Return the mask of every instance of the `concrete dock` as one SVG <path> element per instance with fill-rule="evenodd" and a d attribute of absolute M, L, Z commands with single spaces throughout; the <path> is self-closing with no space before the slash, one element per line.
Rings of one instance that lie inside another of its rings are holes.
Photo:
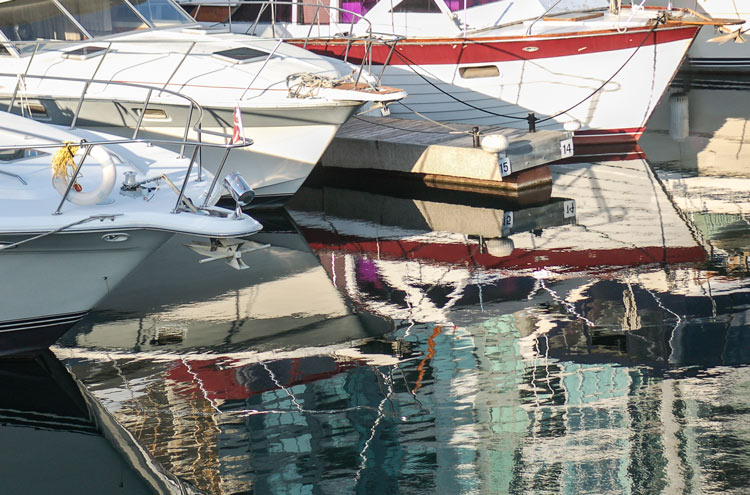
<path fill-rule="evenodd" d="M 545 165 L 573 155 L 572 132 L 541 130 L 532 133 L 521 129 L 479 127 L 478 139 L 472 133 L 474 126 L 467 124 L 442 124 L 421 120 L 360 116 L 349 120 L 339 131 L 321 160 L 321 166 L 332 168 L 361 169 L 420 177 L 427 183 L 467 185 L 515 191 L 550 183 L 551 177 Z M 479 140 L 486 146 L 476 146 Z"/>

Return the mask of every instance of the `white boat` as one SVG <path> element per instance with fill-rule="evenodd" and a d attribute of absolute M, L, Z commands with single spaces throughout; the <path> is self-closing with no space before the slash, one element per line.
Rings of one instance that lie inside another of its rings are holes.
<path fill-rule="evenodd" d="M 125 139 L 110 140 L 94 132 L 65 130 L 5 113 L 0 115 L 0 271 L 0 355 L 46 348 L 79 320 L 146 257 L 178 232 L 211 238 L 216 251 L 237 265 L 244 247 L 233 238 L 257 233 L 262 227 L 256 220 L 239 210 L 239 205 L 247 196 L 238 196 L 238 209 L 234 211 L 214 206 L 220 186 L 204 171 L 200 181 L 192 160 L 142 141 Z"/>
<path fill-rule="evenodd" d="M 750 43 L 745 43 L 750 36 L 748 21 L 750 21 L 750 1 L 746 0 L 674 0 L 673 4 L 677 7 L 691 8 L 710 17 L 743 20 L 745 24 L 730 26 L 724 29 L 705 29 L 701 31 L 688 53 L 687 66 L 691 71 L 711 72 L 715 71 L 730 72 L 748 72 L 750 68 Z"/>
<path fill-rule="evenodd" d="M 232 156 L 231 169 L 239 171 L 258 195 L 254 205 L 287 198 L 296 191 L 325 150 L 338 128 L 366 102 L 386 103 L 406 96 L 402 91 L 375 87 L 372 77 L 343 62 L 325 58 L 272 39 L 266 40 L 203 29 L 170 0 L 54 1 L 11 0 L 0 3 L 0 106 L 52 123 L 132 134 L 136 126 L 141 136 L 193 138 L 213 142 L 225 142 L 214 133 L 232 132 L 234 107 L 240 108 L 245 135 L 255 142 L 254 146 Z M 202 159 L 208 169 L 213 169 L 221 157 L 207 148 Z M 201 134 L 188 133 L 188 127 L 201 123 Z M 197 116 L 194 103 L 201 105 L 206 113 Z M 130 85 L 115 85 L 110 82 L 126 82 Z M 173 94 L 179 91 L 186 99 Z"/>
<path fill-rule="evenodd" d="M 641 135 L 649 116 L 678 69 L 701 25 L 721 24 L 725 21 L 696 17 L 682 10 L 626 7 L 614 13 L 606 0 L 550 1 L 546 0 L 512 1 L 393 0 L 375 3 L 360 1 L 339 3 L 346 10 L 318 15 L 324 6 L 304 6 L 304 15 L 274 0 L 262 13 L 254 2 L 234 2 L 231 30 L 266 36 L 274 34 L 317 53 L 356 62 L 364 60 L 372 63 L 372 73 L 382 73 L 382 83 L 403 88 L 410 94 L 403 104 L 391 106 L 392 116 L 477 124 L 487 126 L 526 127 L 576 130 L 577 142 L 602 142 L 635 141 Z M 212 11 L 202 8 L 191 11 L 210 25 L 220 24 L 207 18 Z M 229 10 L 214 3 L 213 20 Z M 273 22 L 263 22 L 270 10 Z M 197 0 L 184 5 L 205 3 Z M 328 23 L 328 29 L 317 27 Z M 354 38 L 343 35 L 350 31 Z"/>

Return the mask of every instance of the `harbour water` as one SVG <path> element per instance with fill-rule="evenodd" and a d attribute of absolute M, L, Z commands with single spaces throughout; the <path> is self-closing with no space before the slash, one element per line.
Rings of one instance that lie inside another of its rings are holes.
<path fill-rule="evenodd" d="M 183 246 L 190 239 L 177 236 L 153 255 L 35 364 L 12 362 L 4 370 L 1 436 L 4 448 L 19 452 L 16 463 L 0 464 L 1 493 L 80 493 L 86 479 L 97 493 L 323 494 L 338 493 L 741 494 L 750 487 L 750 212 L 746 80 L 680 80 L 671 89 L 688 93 L 692 135 L 678 142 L 669 136 L 669 96 L 664 98 L 638 148 L 607 149 L 551 167 L 553 186 L 512 201 L 491 194 L 344 181 L 314 176 L 283 211 L 258 217 L 266 229 L 247 242 L 268 246 L 243 257 L 250 269 L 237 271 L 220 262 L 200 263 L 198 255 Z M 54 466 L 53 478 L 38 475 Z"/>

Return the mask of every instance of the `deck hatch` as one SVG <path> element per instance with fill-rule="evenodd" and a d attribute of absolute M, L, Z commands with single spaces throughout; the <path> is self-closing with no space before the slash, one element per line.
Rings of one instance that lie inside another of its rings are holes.
<path fill-rule="evenodd" d="M 106 49 L 105 47 L 97 46 L 86 46 L 80 48 L 64 52 L 60 55 L 64 58 L 72 59 L 77 60 L 83 60 L 102 54 Z"/>
<path fill-rule="evenodd" d="M 214 52 L 213 55 L 214 57 L 237 64 L 250 62 L 264 59 L 268 56 L 268 52 L 263 51 L 247 47 L 242 47 L 238 48 L 230 49 Z"/>

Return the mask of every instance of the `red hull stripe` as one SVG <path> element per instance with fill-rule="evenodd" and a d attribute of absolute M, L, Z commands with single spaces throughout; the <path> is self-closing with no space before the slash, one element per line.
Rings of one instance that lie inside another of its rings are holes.
<path fill-rule="evenodd" d="M 665 248 L 660 246 L 625 249 L 572 250 L 568 249 L 540 250 L 515 249 L 510 256 L 499 258 L 486 253 L 480 253 L 477 245 L 451 244 L 430 244 L 401 240 L 359 240 L 355 237 L 343 236 L 315 229 L 303 229 L 304 235 L 312 249 L 316 251 L 372 255 L 385 259 L 400 260 L 421 260 L 429 262 L 444 263 L 465 267 L 478 267 L 511 270 L 559 267 L 562 272 L 574 272 L 582 270 L 597 272 L 606 272 L 618 267 L 633 266 L 655 263 L 672 263 L 699 262 L 705 260 L 705 252 L 700 246 Z"/>
<path fill-rule="evenodd" d="M 645 130 L 645 127 L 639 127 L 637 128 L 630 128 L 599 130 L 600 129 L 576 131 L 574 134 L 574 146 L 594 144 L 629 143 L 636 142 Z"/>
<path fill-rule="evenodd" d="M 530 37 L 426 39 L 409 39 L 398 42 L 388 65 L 443 65 L 492 63 L 562 57 L 627 49 L 692 39 L 698 32 L 699 26 L 688 25 L 675 27 L 660 27 L 652 32 L 650 28 L 632 29 L 620 34 L 615 30 L 599 31 L 540 37 Z M 343 59 L 347 49 L 346 41 L 338 40 L 315 41 L 307 42 L 306 48 L 315 53 L 336 58 Z M 383 65 L 388 58 L 390 47 L 375 44 L 372 48 L 372 64 Z M 348 60 L 353 63 L 361 63 L 366 47 L 360 42 L 356 42 L 349 47 Z M 290 40 L 294 45 L 303 46 L 304 40 Z"/>

